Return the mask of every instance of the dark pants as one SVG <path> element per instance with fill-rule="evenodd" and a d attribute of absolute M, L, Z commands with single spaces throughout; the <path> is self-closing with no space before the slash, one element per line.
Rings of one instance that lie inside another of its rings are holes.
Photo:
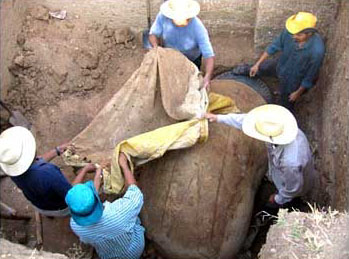
<path fill-rule="evenodd" d="M 275 77 L 279 79 L 279 89 L 281 97 L 280 100 L 280 104 L 291 111 L 293 114 L 294 112 L 294 104 L 293 102 L 289 102 L 289 93 L 286 93 L 287 86 L 286 82 L 287 83 L 285 79 L 278 77 L 276 69 L 277 67 L 278 62 L 278 58 L 274 58 L 272 59 L 268 59 L 263 62 L 260 66 L 256 76 L 261 77 L 266 76 L 271 77 Z M 236 72 L 235 73 L 239 75 L 242 75 L 249 76 L 250 68 L 253 66 L 249 65 L 244 65 L 242 66 L 237 68 Z"/>
<path fill-rule="evenodd" d="M 273 58 L 275 59 L 268 59 L 266 60 L 260 65 L 259 70 L 257 73 L 257 76 L 262 76 L 277 77 L 279 80 L 279 89 L 281 97 L 280 102 L 280 104 L 289 110 L 293 113 L 294 113 L 294 102 L 290 102 L 289 100 L 289 96 L 290 94 L 285 92 L 286 87 L 286 83 L 287 83 L 285 79 L 278 77 L 276 70 L 276 69 L 278 62 L 278 58 Z"/>
<path fill-rule="evenodd" d="M 192 62 L 197 66 L 200 71 L 201 69 L 202 60 L 202 56 L 201 54 L 198 58 L 193 61 Z"/>

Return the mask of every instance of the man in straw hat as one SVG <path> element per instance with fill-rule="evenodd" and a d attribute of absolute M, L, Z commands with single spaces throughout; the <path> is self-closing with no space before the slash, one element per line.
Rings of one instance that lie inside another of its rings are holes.
<path fill-rule="evenodd" d="M 36 157 L 36 145 L 35 138 L 29 130 L 23 127 L 17 126 L 8 129 L 1 133 L 0 138 L 0 168 L 8 175 L 9 175 L 18 188 L 22 190 L 24 195 L 32 204 L 37 211 L 44 215 L 52 217 L 61 217 L 69 215 L 69 210 L 65 201 L 66 194 L 71 187 L 71 185 L 57 166 L 48 162 L 62 153 L 67 148 L 68 144 L 61 145 L 49 151 L 40 157 Z M 92 165 L 88 165 L 80 171 L 76 179 L 78 179 L 88 172 L 96 168 Z"/>
<path fill-rule="evenodd" d="M 210 81 L 212 76 L 214 65 L 214 52 L 206 29 L 199 18 L 197 16 L 200 11 L 200 7 L 199 3 L 193 0 L 170 0 L 165 2 L 161 5 L 159 14 L 157 15 L 156 19 L 149 32 L 149 41 L 153 47 L 157 47 L 159 43 L 159 39 L 162 39 L 164 47 L 176 49 L 182 53 L 200 69 L 201 65 L 201 59 L 203 56 L 205 63 L 205 69 L 204 86 L 205 88 L 209 87 Z"/>
<path fill-rule="evenodd" d="M 101 182 L 102 170 L 98 168 L 93 182 L 89 181 L 83 184 L 77 184 L 66 194 L 66 202 L 69 206 L 72 218 L 70 224 L 72 229 L 82 242 L 92 245 L 96 250 L 100 258 L 123 258 L 132 259 L 140 258 L 144 249 L 145 242 L 144 239 L 144 230 L 138 216 L 143 205 L 143 194 L 137 186 L 136 181 L 128 165 L 127 158 L 122 152 L 119 157 L 119 163 L 124 173 L 126 192 L 123 197 L 111 203 L 107 201 L 102 204 L 98 194 Z"/>
<path fill-rule="evenodd" d="M 211 122 L 216 122 L 223 123 L 241 130 L 247 135 L 253 138 L 266 142 L 268 155 L 268 178 L 276 185 L 277 193 L 270 196 L 267 206 L 271 208 L 287 207 L 294 198 L 302 196 L 309 193 L 316 176 L 314 171 L 312 155 L 309 144 L 306 137 L 302 131 L 298 128 L 296 120 L 290 111 L 281 106 L 271 104 L 257 107 L 246 114 L 238 114 L 216 115 L 208 113 L 204 116 Z"/>
<path fill-rule="evenodd" d="M 307 90 L 312 88 L 318 76 L 319 70 L 322 64 L 325 52 L 324 42 L 315 28 L 317 19 L 313 14 L 306 12 L 299 12 L 286 20 L 286 27 L 278 37 L 276 37 L 259 59 L 252 67 L 247 65 L 238 66 L 234 71 L 237 74 L 251 75 L 251 77 L 258 76 L 277 76 L 279 79 L 279 89 L 281 96 L 281 105 L 289 109 L 293 112 L 295 101 Z M 267 58 L 278 52 L 283 52 L 279 58 L 266 60 Z"/>

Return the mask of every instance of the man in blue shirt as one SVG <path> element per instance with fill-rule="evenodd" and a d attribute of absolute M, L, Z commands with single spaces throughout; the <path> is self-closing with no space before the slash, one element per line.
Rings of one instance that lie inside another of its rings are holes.
<path fill-rule="evenodd" d="M 294 102 L 307 90 L 313 87 L 318 76 L 319 70 L 322 64 L 325 52 L 325 48 L 324 43 L 321 37 L 315 29 L 317 19 L 313 14 L 305 12 L 300 12 L 292 16 L 286 21 L 286 27 L 278 37 L 274 39 L 272 43 L 267 48 L 260 58 L 251 68 L 243 69 L 237 69 L 237 73 L 248 74 L 252 77 L 256 76 L 277 76 L 279 79 L 279 88 L 281 96 L 281 104 L 293 112 L 294 106 Z M 282 52 L 278 59 L 267 60 L 266 58 L 278 52 Z"/>
<path fill-rule="evenodd" d="M 68 144 L 61 145 L 39 157 L 35 157 L 36 153 L 36 145 L 34 137 L 29 130 L 23 127 L 12 127 L 3 132 L 0 136 L 0 164 L 1 168 L 6 174 L 10 176 L 12 180 L 23 193 L 25 197 L 29 200 L 37 211 L 44 215 L 52 217 L 60 217 L 69 215 L 69 210 L 65 202 L 65 195 L 72 186 L 57 166 L 48 162 L 58 155 L 58 156 L 67 149 Z M 79 172 L 78 177 L 96 168 L 92 165 L 88 165 Z"/>
<path fill-rule="evenodd" d="M 204 86 L 205 88 L 209 87 L 210 81 L 213 73 L 214 65 L 214 52 L 206 29 L 199 18 L 197 16 L 200 11 L 200 7 L 199 3 L 193 0 L 169 0 L 161 5 L 159 14 L 157 15 L 156 19 L 149 32 L 149 41 L 153 47 L 158 47 L 160 37 L 164 46 L 164 47 L 176 49 L 186 56 L 190 60 L 200 69 L 201 65 L 201 59 L 203 56 L 205 63 L 205 69 Z"/>
<path fill-rule="evenodd" d="M 102 169 L 97 169 L 93 182 L 89 181 L 83 184 L 77 184 L 66 194 L 66 201 L 70 209 L 72 218 L 70 224 L 72 229 L 82 242 L 92 245 L 96 250 L 100 258 L 120 258 L 135 259 L 140 258 L 143 252 L 145 243 L 144 238 L 144 230 L 138 216 L 143 205 L 143 194 L 137 186 L 136 181 L 128 165 L 127 158 L 122 152 L 119 157 L 119 163 L 124 173 L 126 193 L 123 197 L 111 203 L 107 201 L 102 204 L 99 197 L 98 192 L 100 187 L 102 175 Z"/>

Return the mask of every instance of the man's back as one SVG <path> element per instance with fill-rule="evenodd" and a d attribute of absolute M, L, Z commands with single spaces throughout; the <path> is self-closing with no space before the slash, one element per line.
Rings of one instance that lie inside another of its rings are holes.
<path fill-rule="evenodd" d="M 87 226 L 78 226 L 75 221 L 71 218 L 71 228 L 80 238 L 82 242 L 90 244 L 95 247 L 98 254 L 101 258 L 139 258 L 144 248 L 144 229 L 141 225 L 140 220 L 138 216 L 143 204 L 143 195 L 140 190 L 136 185 L 131 185 L 123 197 L 111 203 L 105 201 L 104 205 L 103 216 L 97 223 Z"/>
<path fill-rule="evenodd" d="M 63 175 L 58 167 L 51 163 L 46 162 L 44 159 L 37 159 L 29 168 L 24 174 L 17 176 L 11 178 L 15 183 L 23 192 L 26 198 L 35 206 L 40 209 L 53 211 L 68 208 L 64 200 L 66 194 L 71 187 L 70 183 L 67 180 Z"/>

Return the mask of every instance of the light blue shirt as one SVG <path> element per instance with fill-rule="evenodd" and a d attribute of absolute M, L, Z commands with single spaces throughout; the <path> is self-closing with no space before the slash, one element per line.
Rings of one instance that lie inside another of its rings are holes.
<path fill-rule="evenodd" d="M 185 55 L 189 59 L 192 61 L 196 60 L 201 54 L 206 58 L 213 57 L 214 55 L 213 49 L 206 29 L 199 18 L 195 17 L 190 20 L 188 25 L 184 27 L 178 27 L 173 24 L 172 20 L 163 15 L 159 13 L 156 18 L 156 19 L 151 28 L 149 34 L 157 36 L 162 38 L 164 43 L 164 47 L 176 49 Z"/>
<path fill-rule="evenodd" d="M 136 259 L 140 257 L 144 249 L 144 229 L 141 225 L 140 220 L 138 216 L 143 205 L 143 195 L 140 190 L 136 185 L 130 185 L 127 191 L 123 197 L 111 203 L 106 201 L 104 204 L 104 209 L 102 217 L 97 223 L 89 226 L 78 226 L 72 218 L 70 224 L 75 234 L 79 237 L 82 242 L 92 245 L 96 250 L 100 258 L 105 259 L 105 258 Z"/>
<path fill-rule="evenodd" d="M 273 145 L 269 143 L 266 143 L 268 152 L 268 177 L 274 184 L 278 191 L 278 193 L 275 197 L 275 201 L 279 204 L 283 204 L 292 200 L 293 198 L 305 195 L 309 193 L 316 178 L 311 150 L 307 139 L 303 132 L 299 129 L 295 140 L 286 145 Z M 234 127 L 242 131 L 242 125 L 246 114 L 236 114 L 232 113 L 230 114 L 217 116 L 217 121 Z"/>

